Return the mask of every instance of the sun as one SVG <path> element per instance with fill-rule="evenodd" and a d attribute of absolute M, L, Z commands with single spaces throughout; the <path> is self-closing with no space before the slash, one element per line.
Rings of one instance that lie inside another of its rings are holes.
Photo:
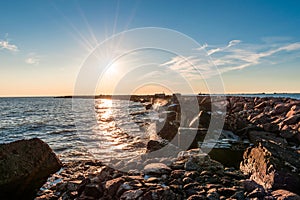
<path fill-rule="evenodd" d="M 116 75 L 118 73 L 120 65 L 119 65 L 118 61 L 114 61 L 111 65 L 109 65 L 105 73 L 107 73 L 109 75 Z"/>

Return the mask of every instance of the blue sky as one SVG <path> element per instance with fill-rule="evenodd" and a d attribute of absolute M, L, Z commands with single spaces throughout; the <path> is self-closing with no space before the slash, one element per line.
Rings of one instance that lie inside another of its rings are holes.
<path fill-rule="evenodd" d="M 200 44 L 220 71 L 224 85 L 225 92 L 229 93 L 250 92 L 300 92 L 300 81 L 298 77 L 300 70 L 300 2 L 295 0 L 285 1 L 260 1 L 250 0 L 246 1 L 232 0 L 224 1 L 220 0 L 200 1 L 152 1 L 148 0 L 132 1 L 127 0 L 117 1 L 86 1 L 82 0 L 74 1 L 51 1 L 29 0 L 27 1 L 2 1 L 0 16 L 0 96 L 65 95 L 72 94 L 77 76 L 82 66 L 83 61 L 100 42 L 114 34 L 133 28 L 148 27 L 160 27 L 176 30 L 192 38 Z M 161 60 L 161 66 L 166 66 L 172 69 L 176 68 L 181 73 L 189 73 L 188 69 L 178 65 L 178 61 L 172 63 L 177 56 L 169 56 Z M 206 91 L 203 80 L 190 80 L 196 91 Z M 198 65 L 197 61 L 188 55 L 193 65 Z M 215 75 L 203 78 L 213 80 Z M 105 88 L 103 92 L 111 92 Z M 152 92 L 161 89 L 155 88 Z M 170 76 L 164 77 L 171 80 Z"/>

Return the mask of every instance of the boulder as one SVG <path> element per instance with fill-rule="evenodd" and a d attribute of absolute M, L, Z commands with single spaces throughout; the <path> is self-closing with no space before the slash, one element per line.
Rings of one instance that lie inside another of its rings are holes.
<path fill-rule="evenodd" d="M 144 172 L 146 175 L 150 175 L 154 174 L 158 175 L 163 174 L 169 174 L 171 171 L 171 169 L 166 165 L 162 163 L 153 163 L 146 165 L 144 168 Z"/>
<path fill-rule="evenodd" d="M 48 145 L 41 140 L 36 138 L 28 140 L 21 140 L 14 142 L 0 145 L 0 199 L 8 199 L 6 198 L 15 199 L 31 199 L 35 195 L 38 190 L 46 181 L 50 174 L 54 173 L 59 170 L 62 166 L 62 164 Z"/>
<path fill-rule="evenodd" d="M 299 154 L 294 150 L 274 143 L 261 141 L 255 146 L 247 149 L 244 154 L 244 159 L 240 165 L 240 170 L 246 175 L 250 176 L 250 179 L 261 185 L 266 189 L 286 189 L 295 193 L 299 193 L 300 189 L 300 182 L 299 171 L 300 165 Z"/>

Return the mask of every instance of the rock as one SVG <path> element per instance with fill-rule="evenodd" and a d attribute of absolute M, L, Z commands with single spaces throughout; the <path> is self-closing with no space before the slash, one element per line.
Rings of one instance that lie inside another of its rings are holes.
<path fill-rule="evenodd" d="M 195 171 L 199 170 L 200 167 L 197 161 L 198 160 L 193 157 L 192 157 L 188 159 L 184 166 L 184 169 L 187 171 Z"/>
<path fill-rule="evenodd" d="M 158 150 L 164 147 L 165 145 L 164 143 L 154 140 L 150 140 L 147 144 L 147 151 L 150 152 Z"/>
<path fill-rule="evenodd" d="M 143 190 L 139 189 L 137 190 L 131 190 L 125 192 L 125 194 L 124 192 L 120 198 L 120 200 L 129 200 L 136 199 L 142 195 L 143 194 Z"/>
<path fill-rule="evenodd" d="M 145 105 L 146 110 L 148 110 L 152 108 L 152 104 L 150 103 Z"/>
<path fill-rule="evenodd" d="M 207 194 L 207 198 L 210 200 L 219 200 L 220 196 L 217 192 L 211 192 Z"/>
<path fill-rule="evenodd" d="M 155 190 L 151 190 L 145 193 L 140 197 L 139 196 L 139 200 L 158 200 L 162 199 L 164 200 L 171 199 L 182 199 L 178 197 L 173 191 L 166 187 L 166 188 L 157 189 Z"/>
<path fill-rule="evenodd" d="M 203 195 L 194 195 L 190 196 L 187 200 L 203 200 L 207 198 Z"/>
<path fill-rule="evenodd" d="M 288 104 L 279 103 L 279 105 L 278 103 L 275 107 L 274 105 L 274 113 L 272 114 L 276 115 L 279 115 L 283 113 L 287 113 L 290 109 L 290 105 Z"/>
<path fill-rule="evenodd" d="M 17 199 L 22 197 L 24 199 L 28 198 L 32 198 L 38 190 L 46 181 L 49 175 L 59 170 L 62 166 L 62 164 L 48 145 L 39 139 L 35 138 L 36 139 L 25 140 L 21 140 L 7 144 L 0 144 L 0 199 L 13 198 Z"/>
<path fill-rule="evenodd" d="M 233 195 L 229 198 L 231 199 L 244 200 L 245 199 L 244 192 L 243 191 L 239 191 L 237 192 Z"/>
<path fill-rule="evenodd" d="M 300 105 L 293 105 L 290 110 L 286 115 L 286 117 L 290 117 L 297 114 L 298 113 L 300 113 Z"/>
<path fill-rule="evenodd" d="M 107 189 L 108 193 L 111 197 L 114 197 L 116 193 L 119 188 L 125 181 L 122 177 L 118 177 L 120 178 L 113 179 L 106 182 L 105 187 Z"/>
<path fill-rule="evenodd" d="M 287 142 L 281 137 L 276 137 L 278 136 L 274 133 L 267 132 L 263 131 L 249 131 L 248 135 L 249 141 L 255 144 L 256 144 L 261 141 L 265 140 L 266 141 L 271 141 L 277 144 L 284 144 Z"/>
<path fill-rule="evenodd" d="M 262 102 L 258 104 L 253 108 L 257 109 L 261 109 L 265 107 L 266 106 L 266 102 Z"/>
<path fill-rule="evenodd" d="M 271 120 L 266 114 L 262 112 L 262 113 L 259 114 L 251 119 L 250 122 L 254 124 L 262 124 L 269 123 Z"/>
<path fill-rule="evenodd" d="M 153 163 L 146 165 L 144 168 L 144 172 L 146 175 L 150 175 L 155 174 L 153 175 L 165 174 L 169 174 L 171 171 L 171 169 L 166 165 L 162 163 Z"/>
<path fill-rule="evenodd" d="M 286 190 L 280 189 L 281 190 L 276 190 L 271 193 L 274 198 L 278 200 L 300 200 L 300 196 L 296 194 Z"/>
<path fill-rule="evenodd" d="M 103 196 L 103 192 L 104 192 L 102 187 L 100 186 L 102 185 L 93 184 L 89 184 L 85 186 L 84 193 L 83 191 L 84 196 L 92 197 L 96 199 L 97 199 Z"/>
<path fill-rule="evenodd" d="M 261 188 L 263 187 L 255 182 L 256 181 L 250 180 L 246 180 L 242 181 L 242 184 L 244 188 L 247 193 L 250 193 L 257 188 Z"/>
<path fill-rule="evenodd" d="M 223 196 L 229 197 L 233 195 L 237 192 L 236 189 L 232 188 L 227 188 L 223 187 L 218 189 L 218 193 Z"/>
<path fill-rule="evenodd" d="M 266 194 L 264 189 L 261 187 L 257 187 L 259 188 L 256 188 L 247 195 L 248 198 L 254 198 L 263 199 L 263 198 L 265 195 Z"/>
<path fill-rule="evenodd" d="M 295 114 L 297 115 L 293 115 L 289 117 L 283 121 L 283 124 L 288 125 L 295 124 L 299 123 L 300 119 L 300 114 Z"/>
<path fill-rule="evenodd" d="M 267 124 L 263 124 L 262 126 L 265 131 L 270 132 L 274 132 L 279 131 L 279 127 L 278 124 L 272 123 L 265 123 Z"/>
<path fill-rule="evenodd" d="M 292 149 L 287 148 L 283 148 L 279 145 L 273 143 L 267 142 L 259 142 L 256 146 L 248 148 L 244 154 L 244 160 L 241 162 L 240 169 L 245 175 L 249 175 L 250 179 L 261 185 L 266 189 L 286 189 L 294 192 L 299 193 L 300 189 L 300 179 L 298 174 L 298 170 L 300 166 L 299 154 Z"/>
<path fill-rule="evenodd" d="M 182 178 L 184 176 L 185 172 L 184 170 L 173 170 L 171 173 L 170 177 L 174 179 Z"/>

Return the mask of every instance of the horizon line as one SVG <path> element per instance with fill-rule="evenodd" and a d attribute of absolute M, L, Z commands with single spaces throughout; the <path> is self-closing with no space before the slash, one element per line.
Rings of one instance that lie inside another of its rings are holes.
<path fill-rule="evenodd" d="M 168 93 L 160 92 L 156 92 L 158 93 L 144 94 L 100 94 L 94 95 L 96 94 L 87 95 L 89 94 L 75 95 L 76 96 L 72 95 L 23 95 L 17 96 L 19 95 L 13 96 L 1 96 L 0 94 L 0 98 L 37 98 L 64 97 L 88 97 L 107 96 L 146 96 L 158 94 L 164 94 L 168 96 L 169 95 L 177 94 L 186 95 L 211 95 L 265 95 L 291 94 L 300 94 L 300 92 L 258 92 L 254 93 L 252 92 L 246 93 L 248 92 L 226 93 L 196 93 L 192 94 L 184 93 L 180 93 L 178 92 L 170 94 Z"/>

